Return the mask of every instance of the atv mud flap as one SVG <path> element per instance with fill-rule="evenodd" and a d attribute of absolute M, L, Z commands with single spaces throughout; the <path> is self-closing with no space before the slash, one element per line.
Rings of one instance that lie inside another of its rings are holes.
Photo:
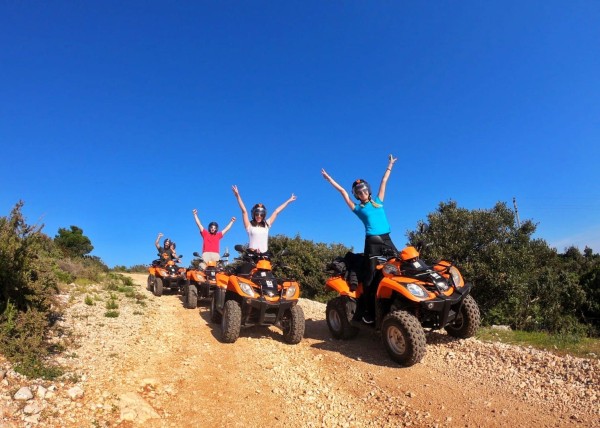
<path fill-rule="evenodd" d="M 455 289 L 455 292 L 450 296 L 443 295 L 432 300 L 421 302 L 421 307 L 424 311 L 431 312 L 435 312 L 439 313 L 439 328 L 445 327 L 449 322 L 453 321 L 457 314 L 459 313 L 462 302 L 469 293 L 472 287 L 472 284 L 466 284 L 464 287 Z"/>
<path fill-rule="evenodd" d="M 226 290 L 222 288 L 216 288 L 214 292 L 213 298 L 215 299 L 215 307 L 220 310 L 222 310 L 224 306 L 225 298 L 226 294 Z"/>
<path fill-rule="evenodd" d="M 273 303 L 260 299 L 248 299 L 247 303 L 258 312 L 258 318 L 255 324 L 276 324 L 282 317 L 286 310 L 287 310 L 294 306 L 297 302 L 296 300 L 282 301 Z"/>

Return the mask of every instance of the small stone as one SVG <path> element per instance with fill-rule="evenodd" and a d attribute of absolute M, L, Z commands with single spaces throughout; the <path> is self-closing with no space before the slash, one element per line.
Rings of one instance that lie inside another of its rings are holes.
<path fill-rule="evenodd" d="M 21 387 L 14 396 L 13 399 L 21 401 L 25 401 L 29 400 L 33 398 L 33 395 L 31 391 L 28 387 Z"/>

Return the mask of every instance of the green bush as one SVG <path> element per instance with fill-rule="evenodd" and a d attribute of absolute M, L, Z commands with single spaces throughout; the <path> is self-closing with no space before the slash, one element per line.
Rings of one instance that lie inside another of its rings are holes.
<path fill-rule="evenodd" d="M 58 319 L 57 309 L 60 305 L 56 298 L 58 291 L 58 283 L 54 269 L 53 256 L 55 250 L 52 240 L 41 232 L 43 226 L 33 226 L 27 225 L 21 211 L 24 202 L 18 202 L 8 217 L 0 217 L 0 293 L 0 352 L 15 364 L 15 369 L 27 376 L 51 376 L 58 370 L 45 366 L 44 358 L 49 354 L 50 347 L 44 340 L 51 325 L 50 320 Z"/>

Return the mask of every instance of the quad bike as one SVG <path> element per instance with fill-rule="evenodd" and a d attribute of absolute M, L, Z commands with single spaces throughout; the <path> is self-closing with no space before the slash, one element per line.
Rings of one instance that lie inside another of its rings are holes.
<path fill-rule="evenodd" d="M 159 254 L 159 259 L 154 260 L 149 268 L 149 275 L 147 281 L 147 290 L 152 291 L 155 296 L 161 296 L 165 290 L 176 291 L 178 294 L 182 292 L 187 282 L 186 273 L 186 269 L 177 265 L 176 263 L 180 263 L 181 254 L 177 259 L 171 259 L 167 253 Z"/>
<path fill-rule="evenodd" d="M 236 244 L 235 248 L 241 255 L 241 266 L 228 266 L 225 272 L 216 273 L 217 285 L 212 296 L 210 308 L 210 318 L 212 322 L 221 324 L 221 342 L 232 343 L 236 341 L 240 334 L 242 327 L 266 325 L 274 325 L 282 329 L 284 339 L 287 343 L 296 344 L 300 342 L 304 334 L 305 328 L 305 320 L 302 308 L 297 304 L 300 292 L 300 285 L 295 280 L 279 278 L 273 274 L 270 253 L 259 253 Z M 282 252 L 280 256 L 286 253 Z"/>
<path fill-rule="evenodd" d="M 184 306 L 189 309 L 195 309 L 198 305 L 199 299 L 210 299 L 216 286 L 216 273 L 223 271 L 226 259 L 230 256 L 228 253 L 223 254 L 224 259 L 222 259 L 217 262 L 212 261 L 204 262 L 201 256 L 197 251 L 192 254 L 196 257 L 192 262 L 190 266 L 186 271 L 186 275 L 188 282 L 184 287 L 183 293 L 184 297 Z M 205 267 L 201 268 L 201 263 L 205 263 Z"/>
<path fill-rule="evenodd" d="M 469 338 L 475 334 L 480 325 L 480 312 L 477 304 L 470 294 L 472 285 L 465 282 L 459 270 L 448 261 L 442 260 L 428 266 L 419 256 L 419 251 L 410 245 L 397 254 L 390 250 L 389 257 L 380 257 L 374 282 L 378 283 L 376 294 L 376 318 L 374 327 L 380 330 L 385 347 L 392 359 L 405 366 L 411 366 L 419 362 L 425 354 L 426 339 L 424 329 L 445 329 L 449 335 L 459 338 Z M 334 274 L 325 282 L 328 288 L 339 293 L 339 296 L 329 301 L 326 308 L 326 318 L 329 329 L 334 338 L 343 339 L 350 339 L 356 336 L 359 330 L 360 308 L 364 305 L 360 298 L 363 294 L 363 287 L 360 283 L 353 292 L 347 280 L 346 262 L 339 258 L 326 269 Z"/>

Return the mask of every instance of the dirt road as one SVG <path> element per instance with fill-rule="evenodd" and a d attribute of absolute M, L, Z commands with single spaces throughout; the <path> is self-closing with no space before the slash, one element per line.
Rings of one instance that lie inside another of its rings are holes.
<path fill-rule="evenodd" d="M 119 319 L 103 318 L 104 309 L 78 304 L 71 311 L 70 326 L 79 338 L 79 345 L 70 364 L 78 374 L 84 396 L 62 407 L 68 409 L 61 415 L 59 405 L 50 403 L 38 421 L 39 426 L 51 426 L 60 419 L 64 426 L 175 427 L 403 427 L 491 427 L 518 426 L 543 427 L 600 426 L 597 389 L 600 372 L 598 361 L 556 357 L 552 354 L 502 345 L 485 344 L 473 339 L 458 341 L 436 333 L 428 334 L 427 354 L 422 363 L 403 369 L 389 359 L 377 334 L 371 330 L 362 331 L 356 339 L 345 342 L 332 339 L 326 326 L 324 304 L 301 299 L 306 319 L 306 335 L 299 345 L 287 345 L 276 328 L 255 328 L 243 330 L 240 338 L 232 345 L 218 341 L 220 326 L 209 323 L 208 304 L 192 311 L 184 308 L 180 296 L 167 295 L 157 298 L 145 289 L 146 275 L 130 274 L 142 292 L 148 295 L 147 304 L 142 310 L 122 300 Z"/>

